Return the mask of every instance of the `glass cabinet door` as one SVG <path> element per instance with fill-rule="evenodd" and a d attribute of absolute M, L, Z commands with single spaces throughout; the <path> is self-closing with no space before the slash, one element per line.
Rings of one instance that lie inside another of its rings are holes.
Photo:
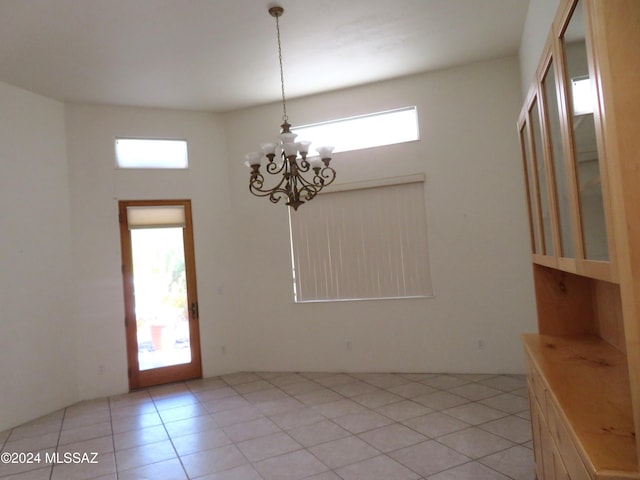
<path fill-rule="evenodd" d="M 539 228 L 538 213 L 536 197 L 535 170 L 531 153 L 529 129 L 529 122 L 525 120 L 520 130 L 520 138 L 523 161 L 526 178 L 526 183 L 528 194 L 528 200 L 533 253 L 537 254 L 541 254 Z"/>
<path fill-rule="evenodd" d="M 542 89 L 546 114 L 547 135 L 550 146 L 551 159 L 554 170 L 554 179 L 559 227 L 560 245 L 559 257 L 575 257 L 574 253 L 569 194 L 567 176 L 563 151 L 559 106 L 556 87 L 555 70 L 552 58 L 542 81 Z"/>
<path fill-rule="evenodd" d="M 537 201 L 542 222 L 542 233 L 541 237 L 542 243 L 541 253 L 545 255 L 554 256 L 554 249 L 551 222 L 547 182 L 541 129 L 540 116 L 538 108 L 538 101 L 536 97 L 529 111 L 529 116 L 531 124 L 533 140 L 533 153 L 532 158 L 534 159 L 535 171 L 537 177 L 538 193 Z"/>
<path fill-rule="evenodd" d="M 609 260 L 606 226 L 594 119 L 595 92 L 592 91 L 592 79 L 590 79 L 585 38 L 585 22 L 582 2 L 578 1 L 562 37 L 562 46 L 564 53 L 567 84 L 566 88 L 569 114 L 569 121 L 573 146 L 575 168 L 576 172 L 584 253 L 584 258 L 591 260 Z"/>

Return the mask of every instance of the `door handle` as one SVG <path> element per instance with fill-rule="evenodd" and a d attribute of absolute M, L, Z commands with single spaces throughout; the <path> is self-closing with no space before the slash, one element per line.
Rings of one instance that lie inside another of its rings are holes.
<path fill-rule="evenodd" d="M 198 309 L 198 303 L 196 302 L 192 302 L 191 307 L 191 311 L 192 317 L 193 319 L 198 318 L 199 314 Z"/>

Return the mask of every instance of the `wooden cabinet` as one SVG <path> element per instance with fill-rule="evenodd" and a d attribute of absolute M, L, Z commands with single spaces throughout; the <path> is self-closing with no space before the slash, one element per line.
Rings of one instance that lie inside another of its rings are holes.
<path fill-rule="evenodd" d="M 535 443 L 540 442 L 536 455 L 542 471 L 541 479 L 557 478 L 557 475 L 547 473 L 565 470 L 571 479 L 598 479 L 640 478 L 638 471 L 629 375 L 625 355 L 613 348 L 597 336 L 552 336 L 531 334 L 524 337 L 532 409 L 538 409 L 532 416 Z"/>
<path fill-rule="evenodd" d="M 533 270 L 539 333 L 523 335 L 527 362 L 536 467 L 538 479 L 640 479 L 640 440 L 636 434 L 640 428 L 640 0 L 561 0 L 518 122 L 530 223 Z"/>
<path fill-rule="evenodd" d="M 603 111 L 598 100 L 598 93 L 601 87 L 594 53 L 589 14 L 598 0 L 563 1 L 543 53 L 534 81 L 519 119 L 519 128 L 529 195 L 533 242 L 534 262 L 573 273 L 577 273 L 607 281 L 617 281 L 615 265 L 611 260 L 611 254 L 614 249 L 611 203 L 605 195 L 608 191 L 607 159 L 602 129 Z"/>

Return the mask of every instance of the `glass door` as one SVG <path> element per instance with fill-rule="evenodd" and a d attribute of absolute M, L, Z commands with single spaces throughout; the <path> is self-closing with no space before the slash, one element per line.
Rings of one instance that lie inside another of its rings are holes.
<path fill-rule="evenodd" d="M 190 200 L 170 201 L 119 201 L 125 306 L 125 321 L 129 370 L 130 389 L 194 378 L 201 376 L 197 299 Z"/>

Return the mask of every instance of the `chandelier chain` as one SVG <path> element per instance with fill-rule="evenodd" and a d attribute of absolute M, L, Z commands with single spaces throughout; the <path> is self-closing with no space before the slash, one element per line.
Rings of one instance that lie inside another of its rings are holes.
<path fill-rule="evenodd" d="M 282 118 L 284 123 L 288 123 L 288 117 L 286 107 L 285 87 L 284 82 L 283 64 L 282 57 L 281 40 L 280 36 L 279 19 L 279 15 L 275 15 L 277 35 L 278 49 L 279 61 L 280 71 L 281 87 L 283 110 L 283 116 Z"/>
<path fill-rule="evenodd" d="M 246 164 L 251 169 L 250 176 L 249 189 L 252 194 L 259 197 L 268 197 L 272 203 L 278 203 L 283 197 L 287 200 L 286 205 L 296 210 L 303 204 L 311 200 L 325 187 L 331 184 L 335 179 L 336 174 L 334 169 L 330 167 L 329 163 L 331 159 L 330 155 L 333 150 L 332 146 L 316 147 L 319 157 L 307 158 L 310 141 L 296 143 L 293 141 L 297 135 L 291 131 L 287 113 L 279 17 L 284 13 L 284 9 L 277 5 L 269 8 L 268 13 L 276 19 L 276 25 L 283 112 L 280 140 L 276 143 L 265 143 L 260 146 L 261 152 L 252 152 L 245 155 Z M 275 185 L 269 189 L 265 184 L 265 179 L 261 170 L 261 165 L 275 181 Z"/>

